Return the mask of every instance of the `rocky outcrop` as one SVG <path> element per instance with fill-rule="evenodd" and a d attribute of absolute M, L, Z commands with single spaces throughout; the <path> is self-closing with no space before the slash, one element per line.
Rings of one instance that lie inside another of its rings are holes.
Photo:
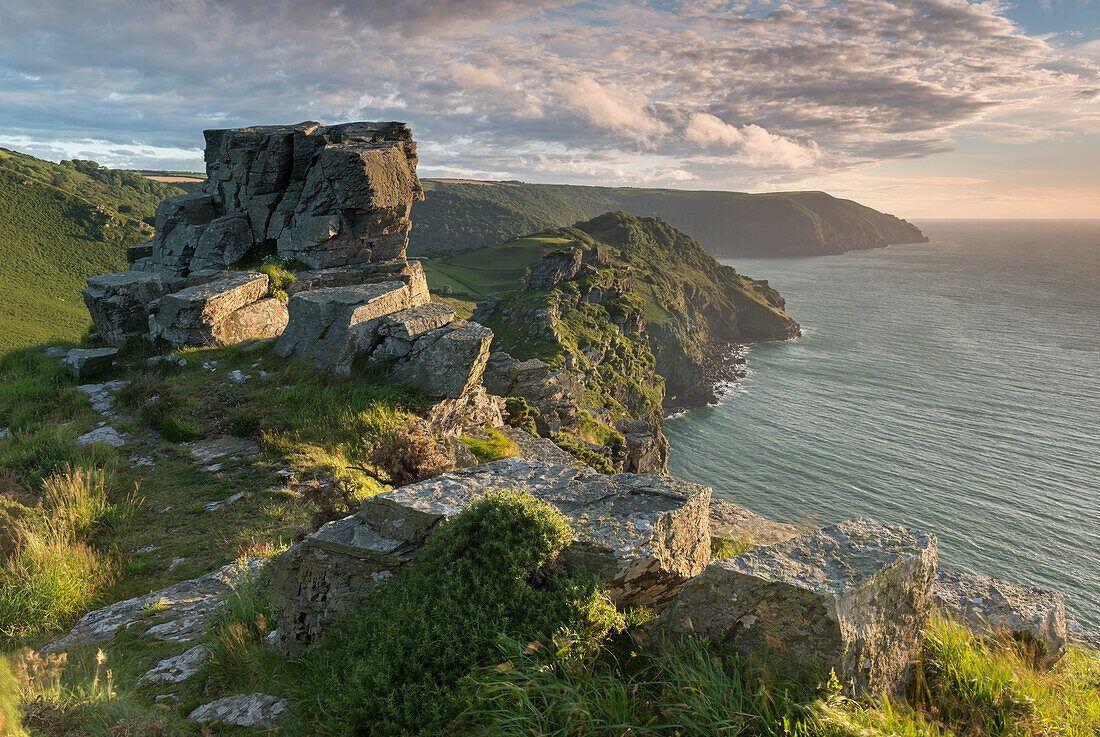
<path fill-rule="evenodd" d="M 368 498 L 356 514 L 327 525 L 272 561 L 270 598 L 279 624 L 280 639 L 286 646 L 303 646 L 365 599 L 374 586 L 389 579 L 407 563 L 441 523 L 491 492 L 520 488 L 562 510 L 570 522 L 575 537 L 565 554 L 567 565 L 584 568 L 603 580 L 613 600 L 621 606 L 658 605 L 668 601 L 688 579 L 703 570 L 710 558 L 707 512 L 710 488 L 657 476 L 620 475 L 602 476 L 589 469 L 508 459 L 447 474 Z"/>
<path fill-rule="evenodd" d="M 118 348 L 83 349 L 74 349 L 69 351 L 62 363 L 75 378 L 83 378 L 105 372 L 110 370 L 118 353 Z"/>
<path fill-rule="evenodd" d="M 1067 639 L 1067 626 L 1063 596 L 1058 593 L 972 574 L 939 569 L 935 579 L 934 593 L 936 606 L 956 621 L 963 622 L 973 631 L 989 636 L 1007 635 L 1039 645 L 1043 661 L 1048 665 L 1058 660 L 1065 651 Z"/>
<path fill-rule="evenodd" d="M 709 515 L 711 540 L 718 541 L 744 542 L 754 547 L 764 547 L 789 540 L 801 533 L 794 525 L 771 520 L 759 515 L 740 505 L 712 497 Z"/>
<path fill-rule="evenodd" d="M 546 255 L 534 263 L 526 280 L 526 288 L 530 290 L 548 289 L 561 283 L 575 278 L 581 270 L 583 259 L 583 253 L 579 248 L 568 251 L 557 251 Z"/>
<path fill-rule="evenodd" d="M 937 560 L 936 538 L 932 535 L 858 518 L 793 538 L 785 542 L 712 563 L 705 572 L 687 583 L 654 628 L 706 637 L 800 670 L 833 669 L 848 696 L 902 694 L 920 652 L 922 632 L 933 608 L 933 582 Z"/>
<path fill-rule="evenodd" d="M 309 267 L 294 292 L 383 281 L 402 281 L 420 303 L 428 300 L 422 269 L 406 260 L 411 204 L 424 198 L 416 172 L 416 146 L 406 125 L 399 123 L 352 123 L 330 126 L 309 122 L 295 125 L 205 131 L 207 179 L 202 191 L 167 199 L 157 209 L 155 239 L 129 249 L 130 272 L 90 278 L 84 297 L 96 327 L 106 342 L 119 347 L 128 337 L 148 333 L 154 342 L 171 347 L 221 345 L 279 335 L 288 324 L 287 306 L 267 299 L 267 276 L 256 274 L 223 275 L 224 270 L 261 253 L 272 253 Z"/>
<path fill-rule="evenodd" d="M 547 363 L 537 358 L 519 362 L 506 353 L 496 352 L 489 356 L 483 379 L 487 390 L 496 395 L 506 397 L 520 397 L 539 410 L 539 414 L 535 419 L 539 432 L 544 435 L 550 435 L 574 424 L 584 396 L 584 377 L 577 372 L 566 369 L 553 371 Z"/>
<path fill-rule="evenodd" d="M 262 693 L 253 693 L 226 697 L 198 707 L 189 714 L 188 721 L 200 724 L 221 724 L 242 727 L 260 727 L 268 725 L 287 712 L 286 700 Z"/>

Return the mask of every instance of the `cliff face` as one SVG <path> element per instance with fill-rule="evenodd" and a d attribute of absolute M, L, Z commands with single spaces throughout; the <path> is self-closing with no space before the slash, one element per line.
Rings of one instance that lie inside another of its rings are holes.
<path fill-rule="evenodd" d="M 801 256 L 831 254 L 927 240 L 915 225 L 849 200 L 839 199 L 821 192 L 790 192 L 751 194 L 733 192 L 599 187 L 445 180 L 424 181 L 426 201 L 415 206 L 418 225 L 409 249 L 412 255 L 439 255 L 483 246 L 544 228 L 559 227 L 609 211 L 621 210 L 647 216 L 657 216 L 695 238 L 710 253 L 717 256 Z"/>

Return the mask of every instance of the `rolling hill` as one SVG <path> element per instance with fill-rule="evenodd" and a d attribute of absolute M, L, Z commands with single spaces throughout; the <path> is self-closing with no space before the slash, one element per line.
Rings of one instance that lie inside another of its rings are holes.
<path fill-rule="evenodd" d="M 851 201 L 837 198 L 821 192 L 784 192 L 765 194 L 749 194 L 732 192 L 576 186 L 459 180 L 424 180 L 426 200 L 414 206 L 411 255 L 434 256 L 484 246 L 540 230 L 568 225 L 612 210 L 660 218 L 696 239 L 708 252 L 717 257 L 742 256 L 813 256 L 882 247 L 893 243 L 920 242 L 927 240 L 915 225 Z"/>
<path fill-rule="evenodd" d="M 56 164 L 0 148 L 0 281 L 4 286 L 4 298 L 0 304 L 0 350 L 56 339 L 77 339 L 91 323 L 79 292 L 88 276 L 125 269 L 125 247 L 150 238 L 153 232 L 146 219 L 151 220 L 157 204 L 164 198 L 182 193 L 180 189 L 155 182 L 136 174 L 108 169 L 86 161 L 68 161 Z"/>

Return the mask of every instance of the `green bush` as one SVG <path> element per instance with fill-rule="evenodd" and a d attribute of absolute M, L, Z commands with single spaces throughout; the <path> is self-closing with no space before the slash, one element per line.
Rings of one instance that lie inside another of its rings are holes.
<path fill-rule="evenodd" d="M 338 630 L 330 634 L 312 653 L 311 694 L 302 694 L 307 712 L 313 712 L 320 727 L 341 734 L 399 735 L 444 733 L 471 697 L 463 679 L 472 667 L 494 662 L 502 636 L 522 643 L 547 641 L 557 633 L 573 632 L 579 638 L 598 637 L 619 619 L 595 581 L 584 575 L 566 573 L 559 558 L 572 536 L 562 513 L 526 494 L 508 492 L 487 496 L 451 520 L 427 543 L 402 577 L 383 587 Z"/>

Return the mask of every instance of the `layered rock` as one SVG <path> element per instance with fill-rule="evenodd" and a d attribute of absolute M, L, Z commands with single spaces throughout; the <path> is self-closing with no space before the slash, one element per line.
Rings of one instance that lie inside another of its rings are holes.
<path fill-rule="evenodd" d="M 130 272 L 91 278 L 83 296 L 98 330 L 108 344 L 119 346 L 129 337 L 148 333 L 154 341 L 172 346 L 221 345 L 280 334 L 287 323 L 286 307 L 266 301 L 266 280 L 262 291 L 224 283 L 224 270 L 260 253 L 272 253 L 310 266 L 295 291 L 395 280 L 404 282 L 422 302 L 428 299 L 422 269 L 405 260 L 411 204 L 424 198 L 416 172 L 416 146 L 406 125 L 399 123 L 352 123 L 330 126 L 309 122 L 295 125 L 205 131 L 207 178 L 203 191 L 167 199 L 157 207 L 155 239 L 128 249 Z M 240 277 L 258 286 L 258 276 Z M 233 303 L 231 311 L 218 305 Z"/>
<path fill-rule="evenodd" d="M 356 514 L 327 525 L 271 562 L 271 596 L 283 643 L 293 646 L 308 644 L 329 625 L 342 619 L 349 610 L 365 600 L 374 586 L 390 578 L 408 562 L 442 522 L 491 492 L 521 488 L 561 510 L 570 522 L 575 537 L 565 554 L 567 565 L 585 568 L 604 581 L 613 600 L 621 606 L 658 605 L 667 602 L 688 579 L 702 571 L 710 559 L 707 512 L 710 488 L 657 476 L 602 476 L 589 469 L 508 459 L 448 474 L 368 498 Z"/>
<path fill-rule="evenodd" d="M 1021 640 L 1030 640 L 1040 647 L 1042 659 L 1048 665 L 1058 660 L 1065 651 L 1067 639 L 1067 626 L 1063 596 L 1058 593 L 972 574 L 945 570 L 939 570 L 936 575 L 934 591 L 936 605 L 945 613 L 974 631 L 990 636 L 1008 635 Z"/>
<path fill-rule="evenodd" d="M 521 397 L 540 411 L 535 420 L 540 433 L 550 435 L 574 424 L 583 400 L 585 386 L 583 374 L 566 369 L 553 371 L 547 363 L 537 358 L 519 362 L 506 353 L 496 352 L 490 355 L 484 375 L 485 386 L 491 393 L 506 397 Z"/>
<path fill-rule="evenodd" d="M 659 620 L 658 629 L 694 634 L 730 644 L 745 653 L 758 654 L 799 670 L 833 669 L 847 694 L 854 696 L 902 693 L 920 652 L 922 632 L 933 608 L 933 583 L 938 555 L 935 536 L 860 518 L 807 533 L 778 544 L 712 563 L 705 572 L 688 582 Z"/>

